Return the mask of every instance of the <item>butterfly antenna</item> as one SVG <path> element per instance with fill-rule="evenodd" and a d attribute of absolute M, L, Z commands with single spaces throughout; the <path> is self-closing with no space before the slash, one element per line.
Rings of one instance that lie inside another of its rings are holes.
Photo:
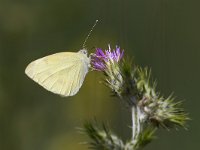
<path fill-rule="evenodd" d="M 97 25 L 98 21 L 97 19 L 94 24 L 88 34 L 87 37 L 86 37 L 82 47 L 83 47 L 83 50 L 86 46 L 86 43 L 92 32 L 95 26 Z"/>

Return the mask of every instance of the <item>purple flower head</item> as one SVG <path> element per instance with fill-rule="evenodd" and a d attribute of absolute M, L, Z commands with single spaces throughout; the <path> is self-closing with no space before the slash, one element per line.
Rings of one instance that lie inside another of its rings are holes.
<path fill-rule="evenodd" d="M 92 65 L 95 70 L 100 71 L 104 71 L 106 69 L 107 65 L 111 64 L 109 63 L 114 63 L 118 62 L 122 59 L 124 52 L 124 51 L 121 52 L 119 47 L 116 46 L 116 47 L 117 48 L 112 51 L 110 47 L 110 46 L 109 44 L 109 49 L 104 51 L 101 48 L 97 48 L 95 54 L 92 55 Z"/>

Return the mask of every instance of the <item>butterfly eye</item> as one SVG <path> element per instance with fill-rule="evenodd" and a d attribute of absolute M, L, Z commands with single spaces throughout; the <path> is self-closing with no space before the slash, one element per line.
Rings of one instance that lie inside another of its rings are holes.
<path fill-rule="evenodd" d="M 79 51 L 80 53 L 88 55 L 87 54 L 87 50 L 85 49 L 83 49 Z"/>

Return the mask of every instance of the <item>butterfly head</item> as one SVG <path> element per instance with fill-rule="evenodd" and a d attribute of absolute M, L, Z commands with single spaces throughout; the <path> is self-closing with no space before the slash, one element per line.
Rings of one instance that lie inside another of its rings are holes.
<path fill-rule="evenodd" d="M 88 53 L 89 52 L 85 49 L 81 49 L 79 52 L 79 53 L 87 55 Z"/>

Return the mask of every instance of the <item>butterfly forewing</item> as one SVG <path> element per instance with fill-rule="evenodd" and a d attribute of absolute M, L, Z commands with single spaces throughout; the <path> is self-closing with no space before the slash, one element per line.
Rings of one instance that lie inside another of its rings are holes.
<path fill-rule="evenodd" d="M 28 65 L 25 71 L 26 74 L 36 82 L 42 86 L 46 89 L 54 93 L 64 96 L 71 96 L 76 94 L 80 88 L 88 71 L 89 59 L 86 55 L 81 53 L 65 52 L 60 52 L 62 53 L 58 53 L 44 57 L 34 61 Z"/>

